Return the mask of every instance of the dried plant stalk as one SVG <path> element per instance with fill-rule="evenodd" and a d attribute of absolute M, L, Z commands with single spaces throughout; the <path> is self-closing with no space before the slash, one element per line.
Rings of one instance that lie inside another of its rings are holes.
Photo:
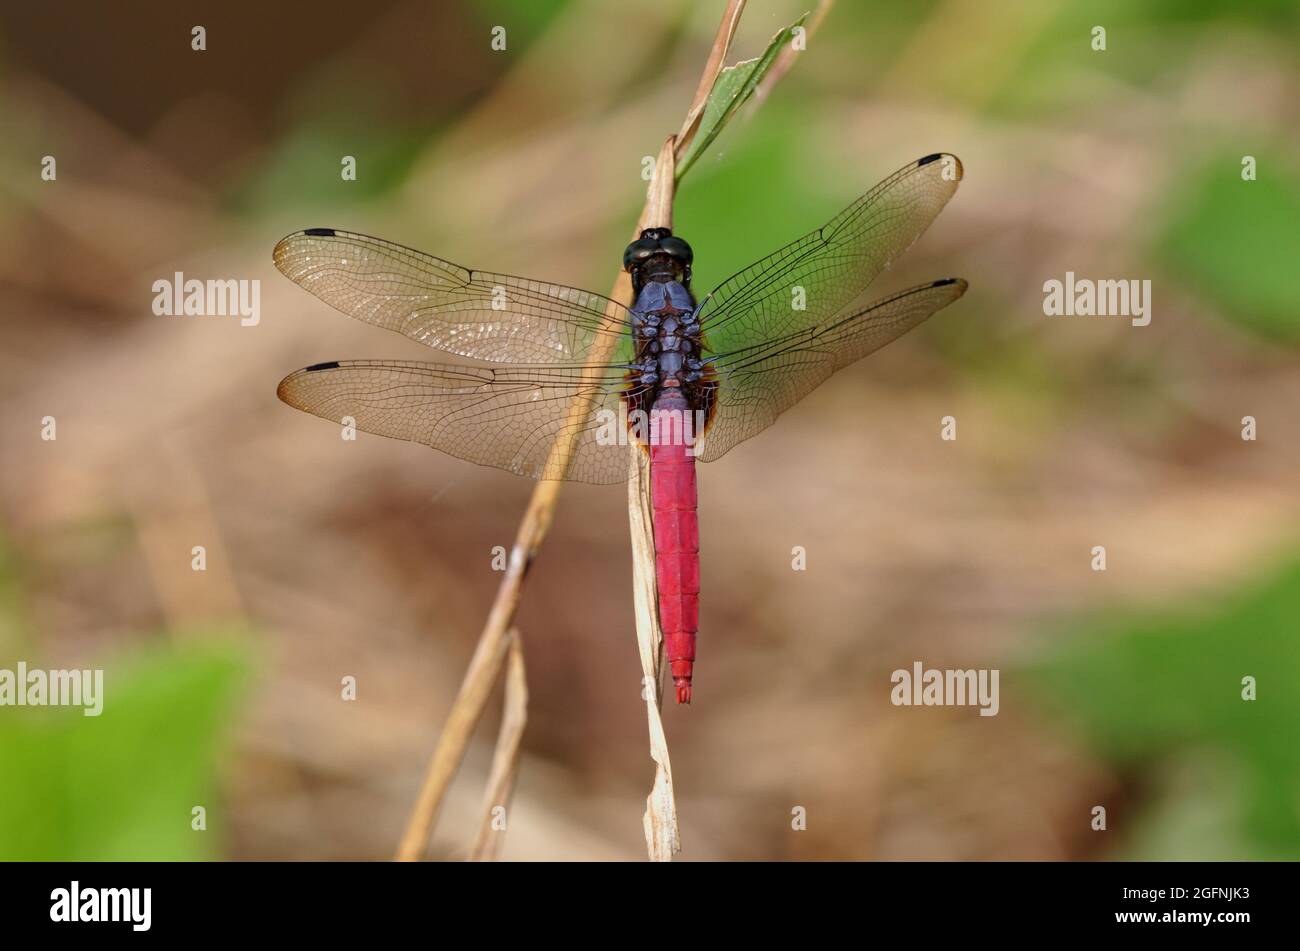
<path fill-rule="evenodd" d="M 655 780 L 647 799 L 643 822 L 649 857 L 655 861 L 668 861 L 680 846 L 670 760 L 661 714 L 663 692 L 662 635 L 658 622 L 651 489 L 648 457 L 639 451 L 630 461 L 629 498 L 629 514 L 633 556 L 633 583 L 636 626 L 643 676 L 643 696 L 646 702 L 651 756 L 656 764 Z"/>
<path fill-rule="evenodd" d="M 498 808 L 508 810 L 517 772 L 520 746 L 527 719 L 527 687 L 521 637 L 517 629 L 512 629 L 508 636 L 508 654 L 506 664 L 503 716 L 483 805 L 483 817 L 477 838 L 469 856 L 470 861 L 489 861 L 495 857 L 504 829 L 495 829 Z"/>
<path fill-rule="evenodd" d="M 417 801 L 395 857 L 400 861 L 416 861 L 422 856 L 443 797 L 463 757 L 469 741 L 489 698 L 507 651 L 507 625 L 512 617 L 523 575 L 523 559 L 516 548 L 506 572 L 509 577 L 514 571 L 515 581 L 504 581 L 452 707 L 430 763 Z"/>
<path fill-rule="evenodd" d="M 426 773 L 422 786 L 395 857 L 402 861 L 418 860 L 426 848 L 441 802 L 464 755 L 474 726 L 479 721 L 504 659 L 506 633 L 513 621 L 527 570 L 550 527 L 562 482 L 542 481 L 534 491 L 516 538 L 507 567 L 476 649 Z M 569 408 L 564 432 L 570 434 L 553 445 L 546 468 L 566 469 L 583 419 L 587 417 L 596 387 L 592 388 L 593 396 L 575 399 Z M 593 383 L 600 378 L 600 366 L 609 362 L 617 333 L 599 334 L 588 364 Z M 630 295 L 630 282 L 622 274 L 610 298 L 617 301 Z M 615 329 L 622 318 L 613 306 L 605 316 L 609 329 Z"/>

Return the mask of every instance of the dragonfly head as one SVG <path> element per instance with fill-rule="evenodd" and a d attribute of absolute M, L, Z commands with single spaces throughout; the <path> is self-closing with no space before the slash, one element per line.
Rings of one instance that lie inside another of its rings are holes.
<path fill-rule="evenodd" d="M 645 284 L 651 281 L 667 282 L 675 281 L 689 287 L 693 257 L 693 252 L 689 244 L 666 228 L 652 228 L 642 231 L 641 236 L 627 247 L 624 254 L 624 267 L 632 275 L 634 294 L 638 295 Z"/>

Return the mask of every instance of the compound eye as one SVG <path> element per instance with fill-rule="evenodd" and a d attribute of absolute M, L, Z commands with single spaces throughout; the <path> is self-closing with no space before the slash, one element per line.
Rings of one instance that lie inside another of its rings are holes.
<path fill-rule="evenodd" d="M 674 236 L 669 236 L 659 240 L 659 245 L 662 251 L 688 265 L 693 262 L 693 252 L 689 244 L 681 238 Z"/>
<path fill-rule="evenodd" d="M 634 266 L 643 262 L 659 250 L 657 241 L 653 239 L 641 238 L 629 245 L 625 251 L 623 262 L 624 269 L 630 271 Z"/>

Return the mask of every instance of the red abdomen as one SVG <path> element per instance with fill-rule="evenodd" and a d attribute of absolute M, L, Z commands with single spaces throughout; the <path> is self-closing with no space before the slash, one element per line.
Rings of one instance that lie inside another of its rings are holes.
<path fill-rule="evenodd" d="M 679 703 L 689 703 L 698 623 L 699 567 L 699 543 L 695 459 L 690 444 L 690 413 L 686 400 L 677 388 L 665 388 L 656 400 L 652 412 L 652 433 L 657 434 L 650 446 L 653 512 L 660 623 Z"/>

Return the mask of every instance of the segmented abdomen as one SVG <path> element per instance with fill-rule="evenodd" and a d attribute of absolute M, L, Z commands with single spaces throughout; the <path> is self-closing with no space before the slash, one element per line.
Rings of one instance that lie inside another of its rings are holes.
<path fill-rule="evenodd" d="M 660 622 L 665 641 L 665 648 L 676 688 L 678 702 L 690 702 L 692 673 L 698 627 L 699 559 L 698 508 L 694 458 L 682 428 L 690 425 L 688 404 L 677 387 L 668 387 L 660 393 L 652 409 L 657 437 L 650 446 L 653 511 Z"/>

